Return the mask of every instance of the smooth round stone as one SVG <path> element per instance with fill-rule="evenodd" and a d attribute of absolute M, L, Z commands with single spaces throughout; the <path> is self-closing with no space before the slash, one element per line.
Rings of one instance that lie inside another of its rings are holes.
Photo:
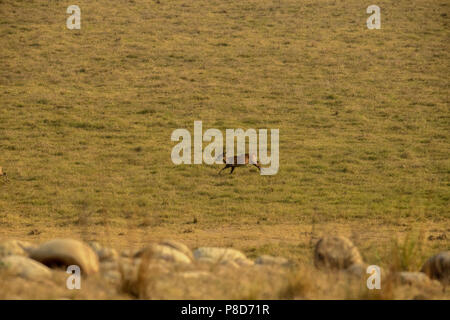
<path fill-rule="evenodd" d="M 440 281 L 445 284 L 450 284 L 450 251 L 444 251 L 433 256 L 426 261 L 422 267 L 421 271 L 428 275 L 432 279 L 436 279 Z"/>
<path fill-rule="evenodd" d="M 70 265 L 75 265 L 79 266 L 83 274 L 88 275 L 97 273 L 99 270 L 99 259 L 93 249 L 86 244 L 80 241 L 72 239 L 54 239 L 43 244 L 31 251 L 30 257 L 50 267 L 61 267 L 66 268 Z"/>
<path fill-rule="evenodd" d="M 241 265 L 248 264 L 250 263 L 244 263 L 249 260 L 244 253 L 235 249 L 229 248 L 205 247 L 200 247 L 193 252 L 194 256 L 196 260 L 204 261 L 208 260 L 214 263 L 231 260 Z"/>
<path fill-rule="evenodd" d="M 319 240 L 316 245 L 314 255 L 314 263 L 317 268 L 345 269 L 354 264 L 362 264 L 363 262 L 358 250 L 348 238 L 337 236 L 332 236 L 330 237 L 325 237 Z"/>
<path fill-rule="evenodd" d="M 50 269 L 44 265 L 38 262 L 27 257 L 15 255 L 10 255 L 1 259 L 0 260 L 0 269 L 5 270 L 13 275 L 16 275 L 27 279 L 34 280 L 39 280 L 51 277 L 52 273 Z"/>

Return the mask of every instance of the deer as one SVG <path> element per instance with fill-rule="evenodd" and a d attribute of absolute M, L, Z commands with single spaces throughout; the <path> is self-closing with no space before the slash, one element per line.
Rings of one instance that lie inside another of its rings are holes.
<path fill-rule="evenodd" d="M 261 171 L 261 168 L 258 162 L 256 155 L 247 153 L 246 154 L 232 157 L 227 157 L 226 155 L 225 148 L 223 152 L 223 153 L 217 157 L 218 160 L 221 156 L 222 158 L 224 163 L 226 164 L 224 168 L 221 169 L 217 174 L 221 174 L 223 170 L 228 169 L 226 168 L 231 168 L 230 174 L 232 174 L 235 168 L 240 166 L 244 166 L 250 164 L 251 164 L 258 168 L 259 171 Z M 228 161 L 230 163 L 227 163 L 227 159 Z"/>

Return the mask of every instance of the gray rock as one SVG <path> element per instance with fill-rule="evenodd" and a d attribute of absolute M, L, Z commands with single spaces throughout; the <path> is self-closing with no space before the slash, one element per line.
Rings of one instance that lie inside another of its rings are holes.
<path fill-rule="evenodd" d="M 217 263 L 217 260 L 212 258 L 206 257 L 200 257 L 194 261 L 196 261 L 196 263 L 204 264 L 202 263 L 206 264 L 210 264 Z M 233 262 L 236 266 L 238 266 L 237 264 Z"/>
<path fill-rule="evenodd" d="M 122 274 L 117 270 L 110 270 L 102 273 L 102 277 L 109 282 L 114 284 L 119 283 L 122 279 Z"/>
<path fill-rule="evenodd" d="M 142 250 L 130 249 L 126 249 L 122 251 L 121 250 L 120 255 L 122 257 L 131 258 L 140 254 Z"/>
<path fill-rule="evenodd" d="M 80 241 L 72 239 L 57 239 L 46 242 L 30 252 L 30 256 L 31 258 L 51 267 L 59 267 L 61 266 L 65 268 L 70 265 L 78 265 L 81 269 L 83 274 L 88 275 L 98 272 L 99 268 L 99 261 L 96 253 L 86 244 Z"/>
<path fill-rule="evenodd" d="M 177 249 L 172 248 L 174 247 L 163 245 L 157 244 L 153 244 L 137 252 L 134 258 L 140 257 L 144 257 L 142 256 L 147 255 L 152 259 L 160 259 L 169 262 L 185 264 L 189 264 L 193 261 L 185 254 Z"/>
<path fill-rule="evenodd" d="M 337 236 L 332 236 L 328 237 L 325 237 L 319 240 L 316 245 L 314 255 L 314 263 L 316 267 L 321 268 L 341 269 L 345 269 L 354 264 L 362 264 L 363 262 L 358 250 L 348 238 Z"/>
<path fill-rule="evenodd" d="M 39 280 L 51 277 L 52 273 L 50 269 L 44 265 L 27 257 L 15 255 L 10 255 L 5 257 L 0 260 L 0 269 L 5 270 L 10 273 L 27 279 L 34 280 Z"/>
<path fill-rule="evenodd" d="M 425 273 L 421 272 L 400 272 L 396 274 L 396 275 L 402 284 L 421 286 L 424 286 L 439 285 L 439 282 L 430 279 Z"/>
<path fill-rule="evenodd" d="M 181 252 L 191 259 L 192 260 L 194 260 L 194 258 L 191 250 L 184 244 L 180 242 L 173 240 L 163 240 L 158 244 L 170 247 L 177 250 Z"/>
<path fill-rule="evenodd" d="M 87 244 L 95 251 L 100 261 L 109 261 L 107 260 L 113 261 L 117 260 L 119 256 L 118 252 L 114 249 L 112 248 L 104 247 L 97 242 L 96 241 L 92 241 Z"/>
<path fill-rule="evenodd" d="M 344 270 L 348 273 L 357 277 L 362 277 L 366 275 L 368 275 L 367 272 L 367 265 L 365 264 L 356 263 L 358 264 L 353 264 L 346 269 Z"/>
<path fill-rule="evenodd" d="M 97 253 L 98 256 L 100 261 L 114 261 L 118 259 L 119 255 L 117 251 L 115 249 L 111 248 L 103 247 L 105 248 L 101 248 Z"/>
<path fill-rule="evenodd" d="M 240 259 L 232 260 L 240 266 L 244 267 L 253 266 L 255 263 L 251 260 L 247 258 L 243 259 Z"/>
<path fill-rule="evenodd" d="M 235 249 L 227 248 L 206 247 L 202 247 L 194 250 L 194 255 L 195 259 L 201 261 L 201 262 L 206 261 L 213 263 L 219 263 L 225 261 L 233 261 L 240 265 L 251 265 L 254 263 L 246 257 L 245 254 Z"/>
<path fill-rule="evenodd" d="M 111 270 L 118 270 L 119 268 L 119 261 L 106 260 L 100 262 L 100 272 L 103 272 Z"/>
<path fill-rule="evenodd" d="M 131 279 L 136 277 L 137 271 L 138 268 L 140 263 L 140 259 L 136 259 L 134 260 L 126 258 L 122 258 L 124 259 L 120 259 L 116 269 L 113 268 L 104 270 L 106 273 L 110 271 L 119 271 L 119 272 L 124 279 Z"/>
<path fill-rule="evenodd" d="M 101 250 L 102 248 L 102 247 L 99 242 L 95 241 L 88 241 L 87 244 L 95 251 L 93 252 L 97 252 Z"/>
<path fill-rule="evenodd" d="M 109 261 L 107 260 L 113 261 L 117 260 L 119 257 L 119 255 L 116 250 L 112 248 L 104 247 L 99 243 L 95 241 L 91 241 L 87 243 L 95 252 L 97 255 L 99 260 L 102 261 Z"/>
<path fill-rule="evenodd" d="M 220 260 L 220 265 L 224 266 L 228 268 L 238 269 L 242 266 L 235 261 L 233 260 L 222 260 L 221 262 Z M 209 263 L 213 263 L 215 262 L 214 260 L 210 260 Z M 205 262 L 207 262 L 207 260 L 202 260 Z"/>
<path fill-rule="evenodd" d="M 8 241 L 1 242 L 0 245 L 0 257 L 5 257 L 11 255 L 17 255 L 26 256 L 28 255 L 28 251 L 33 247 L 33 245 L 29 243 L 24 241 L 14 240 L 6 240 Z"/>

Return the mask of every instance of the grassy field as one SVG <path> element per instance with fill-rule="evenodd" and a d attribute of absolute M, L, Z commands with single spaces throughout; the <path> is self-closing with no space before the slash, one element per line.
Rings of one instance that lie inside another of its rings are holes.
<path fill-rule="evenodd" d="M 191 246 L 226 246 L 240 249 L 251 257 L 267 253 L 307 264 L 311 262 L 311 247 L 322 234 L 342 234 L 351 238 L 369 263 L 388 265 L 395 241 L 418 240 L 417 259 L 409 268 L 416 271 L 426 257 L 450 247 L 449 179 L 450 173 L 449 44 L 450 4 L 446 0 L 376 1 L 381 10 L 381 30 L 368 30 L 366 8 L 373 2 L 317 0 L 183 1 L 146 1 L 142 0 L 86 1 L 0 0 L 0 164 L 9 175 L 10 183 L 0 182 L 0 237 L 39 242 L 60 236 L 100 241 L 118 248 L 139 247 L 151 240 L 166 238 L 178 239 Z M 276 176 L 260 176 L 254 168 L 238 168 L 233 175 L 217 175 L 220 165 L 173 165 L 170 156 L 174 143 L 169 139 L 173 130 L 186 127 L 192 134 L 194 120 L 203 120 L 203 128 L 271 128 L 280 130 L 280 170 Z M 66 29 L 66 8 L 75 3 L 81 8 L 81 30 Z"/>

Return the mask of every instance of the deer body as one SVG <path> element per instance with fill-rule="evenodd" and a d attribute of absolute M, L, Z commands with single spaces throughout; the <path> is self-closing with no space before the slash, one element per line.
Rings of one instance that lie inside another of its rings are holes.
<path fill-rule="evenodd" d="M 246 153 L 245 155 L 241 155 L 232 157 L 226 157 L 226 153 L 223 153 L 223 160 L 226 165 L 225 166 L 225 167 L 220 170 L 218 174 L 219 174 L 224 170 L 228 168 L 231 168 L 230 174 L 232 174 L 235 168 L 240 166 L 244 166 L 250 164 L 254 165 L 260 172 L 261 168 L 258 163 L 256 155 Z"/>

